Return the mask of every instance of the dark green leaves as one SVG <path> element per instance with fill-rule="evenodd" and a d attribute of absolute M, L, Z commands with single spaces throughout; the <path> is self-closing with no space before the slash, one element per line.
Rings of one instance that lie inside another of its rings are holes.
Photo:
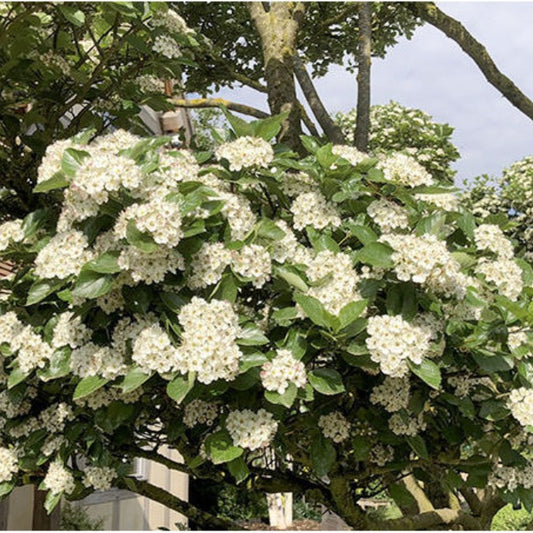
<path fill-rule="evenodd" d="M 296 386 L 291 382 L 288 387 L 283 394 L 273 391 L 265 391 L 265 398 L 271 403 L 276 404 L 280 404 L 290 409 L 296 398 L 298 390 Z"/>
<path fill-rule="evenodd" d="M 316 391 L 325 395 L 333 395 L 341 393 L 345 391 L 341 376 L 336 370 L 329 368 L 321 368 L 309 372 L 308 377 L 309 382 Z"/>
<path fill-rule="evenodd" d="M 69 182 L 64 174 L 59 171 L 50 178 L 38 184 L 33 190 L 34 193 L 42 193 L 57 189 L 64 188 L 68 186 Z"/>
<path fill-rule="evenodd" d="M 106 384 L 110 380 L 97 376 L 91 376 L 82 379 L 78 384 L 75 389 L 73 399 L 76 400 L 87 396 L 99 389 Z"/>
<path fill-rule="evenodd" d="M 221 430 L 207 437 L 205 441 L 205 449 L 207 453 L 211 458 L 214 464 L 220 464 L 229 462 L 234 460 L 241 456 L 244 450 L 242 448 L 235 446 L 228 432 L 224 430 Z"/>
<path fill-rule="evenodd" d="M 336 460 L 336 452 L 334 447 L 330 440 L 324 437 L 322 433 L 319 433 L 313 440 L 311 445 L 310 456 L 312 466 L 318 477 L 324 477 L 330 472 Z"/>
<path fill-rule="evenodd" d="M 122 391 L 125 394 L 133 391 L 137 389 L 151 377 L 151 374 L 146 374 L 144 371 L 137 367 L 132 367 L 126 375 L 121 385 Z"/>
<path fill-rule="evenodd" d="M 255 326 L 251 324 L 246 324 L 242 329 L 242 333 L 237 340 L 237 344 L 244 346 L 257 346 L 266 344 L 270 341 L 263 333 L 260 329 Z"/>
<path fill-rule="evenodd" d="M 158 248 L 158 244 L 155 242 L 151 236 L 138 230 L 133 220 L 130 220 L 127 225 L 126 236 L 127 241 L 132 245 L 147 253 L 150 253 L 154 251 Z"/>
<path fill-rule="evenodd" d="M 195 382 L 195 377 L 194 373 L 189 373 L 188 377 L 178 376 L 167 385 L 167 393 L 169 397 L 173 399 L 176 403 L 180 404 L 182 402 L 193 387 Z"/>
<path fill-rule="evenodd" d="M 102 296 L 110 290 L 113 282 L 113 276 L 106 274 L 101 274 L 97 272 L 89 270 L 81 272 L 75 284 L 72 294 L 76 296 L 92 299 Z"/>
<path fill-rule="evenodd" d="M 98 258 L 85 264 L 83 268 L 85 270 L 90 270 L 97 273 L 106 274 L 118 273 L 121 269 L 118 265 L 118 260 L 119 252 L 106 252 L 98 257 Z"/>
<path fill-rule="evenodd" d="M 407 362 L 411 371 L 419 377 L 431 387 L 437 390 L 440 388 L 441 382 L 441 373 L 439 367 L 432 361 L 428 359 L 424 359 L 420 365 L 416 365 L 410 361 Z"/>
<path fill-rule="evenodd" d="M 391 257 L 393 253 L 393 249 L 389 246 L 385 244 L 377 242 L 371 242 L 367 244 L 355 254 L 355 259 L 365 264 L 371 265 L 376 267 L 389 268 L 393 267 L 394 263 Z"/>
<path fill-rule="evenodd" d="M 62 280 L 51 280 L 45 279 L 43 280 L 38 280 L 33 283 L 29 290 L 26 302 L 26 306 L 32 305 L 41 301 L 54 292 L 59 290 L 66 283 Z"/>
<path fill-rule="evenodd" d="M 304 312 L 316 325 L 328 327 L 327 326 L 326 310 L 320 301 L 312 297 L 301 294 L 294 295 L 294 300 L 300 305 Z"/>

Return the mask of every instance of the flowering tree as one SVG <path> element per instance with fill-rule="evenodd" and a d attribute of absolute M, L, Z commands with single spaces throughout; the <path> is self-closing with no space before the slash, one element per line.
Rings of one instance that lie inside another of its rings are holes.
<path fill-rule="evenodd" d="M 23 215 L 38 207 L 39 199 L 32 194 L 37 168 L 47 146 L 57 139 L 69 138 L 84 128 L 94 128 L 98 134 L 113 126 L 147 132 L 138 116 L 141 105 L 146 104 L 156 110 L 169 109 L 170 105 L 164 94 L 164 79 L 180 79 L 185 65 L 191 66 L 194 51 L 198 45 L 193 32 L 187 28 L 182 19 L 162 3 L 59 3 L 3 2 L 0 6 L 0 123 L 1 132 L 0 151 L 0 208 L 2 212 Z"/>
<path fill-rule="evenodd" d="M 321 145 L 312 137 L 301 137 L 308 153 L 303 157 L 271 141 L 280 129 L 284 115 L 248 123 L 229 114 L 230 138 L 211 153 L 169 149 L 166 138 L 142 139 L 120 130 L 88 142 L 91 133 L 50 145 L 39 169 L 36 192 L 56 195 L 61 209 L 43 209 L 0 226 L 0 255 L 18 265 L 14 276 L 1 281 L 0 334 L 3 367 L 0 412 L 2 416 L 0 490 L 5 496 L 18 484 L 35 483 L 48 491 L 46 505 L 50 511 L 62 496 L 77 500 L 92 491 L 117 486 L 148 496 L 189 516 L 204 527 L 235 528 L 235 524 L 211 516 L 159 488 L 129 476 L 128 465 L 135 456 L 148 458 L 197 478 L 245 485 L 252 490 L 300 493 L 336 512 L 355 528 L 431 529 L 443 525 L 473 529 L 489 528 L 493 514 L 508 501 L 531 508 L 533 503 L 531 454 L 533 415 L 531 340 L 533 269 L 514 255 L 514 243 L 504 236 L 497 217 L 481 221 L 461 205 L 453 189 L 440 183 L 409 155 L 393 152 L 372 158 L 348 146 Z M 398 503 L 404 517 L 375 524 L 356 502 L 383 490 Z M 166 444 L 182 453 L 184 464 L 175 463 L 158 452 Z"/>
<path fill-rule="evenodd" d="M 407 108 L 392 100 L 389 104 L 372 106 L 370 113 L 370 124 L 369 149 L 373 152 L 403 151 L 413 157 L 433 175 L 438 180 L 453 182 L 455 173 L 449 165 L 459 158 L 458 150 L 450 140 L 454 130 L 450 125 L 437 123 L 433 121 L 431 116 L 418 109 Z M 341 128 L 347 142 L 353 144 L 355 140 L 357 114 L 355 109 L 346 113 L 338 112 L 334 118 Z"/>
<path fill-rule="evenodd" d="M 527 260 L 531 261 L 533 256 L 533 157 L 527 156 L 504 170 L 502 177 L 497 180 L 485 175 L 476 178 L 470 183 L 465 183 L 468 192 L 463 196 L 475 214 L 482 216 L 499 215 L 503 223 L 505 223 L 508 234 L 517 240 L 520 246 L 521 252 Z"/>

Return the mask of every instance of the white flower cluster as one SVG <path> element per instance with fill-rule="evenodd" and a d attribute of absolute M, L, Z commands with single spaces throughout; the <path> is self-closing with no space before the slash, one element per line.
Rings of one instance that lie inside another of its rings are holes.
<path fill-rule="evenodd" d="M 146 177 L 144 186 L 148 190 L 154 189 L 167 190 L 174 187 L 179 183 L 183 181 L 197 181 L 203 183 L 208 181 L 206 176 L 198 176 L 199 166 L 193 154 L 186 150 L 172 150 L 170 151 L 165 151 L 159 154 L 159 169 L 153 172 Z M 143 195 L 144 189 L 139 192 Z M 209 182 L 204 184 L 210 186 Z"/>
<path fill-rule="evenodd" d="M 375 404 L 381 405 L 389 412 L 394 412 L 408 407 L 410 396 L 410 386 L 409 379 L 407 378 L 386 377 L 381 385 L 374 387 L 370 396 L 370 401 Z"/>
<path fill-rule="evenodd" d="M 163 330 L 159 324 L 155 323 L 144 328 L 138 335 L 133 344 L 132 360 L 142 369 L 148 372 L 153 372 L 165 373 L 169 372 L 178 366 L 179 362 L 179 356 L 176 348 L 172 345 L 171 340 L 167 333 Z"/>
<path fill-rule="evenodd" d="M 11 220 L 0 225 L 0 251 L 7 249 L 10 244 L 16 242 L 21 242 L 24 238 L 24 233 L 22 229 L 22 220 Z"/>
<path fill-rule="evenodd" d="M 93 411 L 102 407 L 110 405 L 114 401 L 120 401 L 127 404 L 136 403 L 143 394 L 143 389 L 139 388 L 129 393 L 123 394 L 119 388 L 100 388 L 89 395 L 75 401 L 76 404 L 82 406 L 86 406 Z"/>
<path fill-rule="evenodd" d="M 362 299 L 357 290 L 357 285 L 359 281 L 359 277 L 353 267 L 350 256 L 341 252 L 335 253 L 329 250 L 323 250 L 317 254 L 315 258 L 308 263 L 306 273 L 309 281 L 317 285 L 310 287 L 307 294 L 319 300 L 328 312 L 337 315 L 344 306 L 353 301 L 358 301 Z"/>
<path fill-rule="evenodd" d="M 458 195 L 454 193 L 437 193 L 433 194 L 425 193 L 419 193 L 414 195 L 417 200 L 432 204 L 437 207 L 445 211 L 456 211 L 459 206 L 460 199 Z"/>
<path fill-rule="evenodd" d="M 41 278 L 57 278 L 64 279 L 72 274 L 79 274 L 81 268 L 84 264 L 92 259 L 92 254 L 88 249 L 88 242 L 86 237 L 82 232 L 75 230 L 58 233 L 49 241 L 47 245 L 40 250 L 35 260 L 35 267 L 34 271 L 35 275 Z"/>
<path fill-rule="evenodd" d="M 57 436 L 53 436 L 48 438 L 41 447 L 41 451 L 44 456 L 49 457 L 58 451 L 61 447 L 66 441 L 65 437 L 62 434 Z"/>
<path fill-rule="evenodd" d="M 391 431 L 397 435 L 402 436 L 416 436 L 420 432 L 426 430 L 426 424 L 421 413 L 418 417 L 409 417 L 406 421 L 400 414 L 396 413 L 390 417 L 388 424 Z"/>
<path fill-rule="evenodd" d="M 298 172 L 296 173 L 287 173 L 283 175 L 280 185 L 282 192 L 291 198 L 302 194 L 312 192 L 319 192 L 319 187 L 315 180 L 310 176 L 302 172 Z"/>
<path fill-rule="evenodd" d="M 289 259 L 293 258 L 300 246 L 294 233 L 288 224 L 283 220 L 275 220 L 275 225 L 285 233 L 284 237 L 273 242 L 271 254 L 273 259 L 279 263 L 283 263 Z"/>
<path fill-rule="evenodd" d="M 87 487 L 92 487 L 97 490 L 104 491 L 112 489 L 112 481 L 116 478 L 116 473 L 114 469 L 109 467 L 87 466 L 84 471 L 83 484 Z"/>
<path fill-rule="evenodd" d="M 226 218 L 230 227 L 232 238 L 236 240 L 242 240 L 252 229 L 255 224 L 257 219 L 251 208 L 248 200 L 241 196 L 219 190 L 217 198 L 225 201 L 221 211 Z"/>
<path fill-rule="evenodd" d="M 6 343 L 10 344 L 14 337 L 20 333 L 24 327 L 24 326 L 17 316 L 13 311 L 10 311 L 1 315 L 0 316 L 0 343 Z"/>
<path fill-rule="evenodd" d="M 241 331 L 238 325 L 238 316 L 234 311 L 230 302 L 223 300 L 214 300 L 210 302 L 194 296 L 189 303 L 181 308 L 178 319 L 183 328 L 181 347 L 177 348 L 179 352 L 178 363 L 175 368 L 182 373 L 197 372 L 197 378 L 200 383 L 208 384 L 218 379 L 232 380 L 238 372 L 239 362 L 242 354 L 235 341 Z"/>
<path fill-rule="evenodd" d="M 533 426 L 533 389 L 523 387 L 512 390 L 509 396 L 508 403 L 509 408 L 513 416 L 524 426 Z"/>
<path fill-rule="evenodd" d="M 381 467 L 383 467 L 394 460 L 394 450 L 391 446 L 387 445 L 378 444 L 374 445 L 370 451 L 369 461 Z"/>
<path fill-rule="evenodd" d="M 61 432 L 64 430 L 66 423 L 74 418 L 72 408 L 64 402 L 61 402 L 50 406 L 41 412 L 39 416 L 40 427 L 44 427 L 49 433 L 56 433 Z"/>
<path fill-rule="evenodd" d="M 406 228 L 409 226 L 408 213 L 406 209 L 385 199 L 380 199 L 372 202 L 367 208 L 367 212 L 368 214 L 380 228 L 382 232 L 387 233 L 396 228 Z"/>
<path fill-rule="evenodd" d="M 142 75 L 136 78 L 136 83 L 143 92 L 163 93 L 165 88 L 163 81 L 155 76 L 151 75 Z"/>
<path fill-rule="evenodd" d="M 193 31 L 187 25 L 184 19 L 172 9 L 167 9 L 167 10 L 158 12 L 151 20 L 150 23 L 153 27 L 160 27 L 172 33 L 189 33 Z"/>
<path fill-rule="evenodd" d="M 205 242 L 197 253 L 192 257 L 191 268 L 192 272 L 187 281 L 189 287 L 193 289 L 202 288 L 218 283 L 220 280 L 225 269 L 231 262 L 231 251 L 225 248 L 224 242 Z"/>
<path fill-rule="evenodd" d="M 276 351 L 276 356 L 272 360 L 265 363 L 262 367 L 260 375 L 263 386 L 266 390 L 275 391 L 280 394 L 284 393 L 292 382 L 298 388 L 304 387 L 306 383 L 306 373 L 304 363 L 295 359 L 291 351 L 286 349 L 280 349 Z"/>
<path fill-rule="evenodd" d="M 151 199 L 147 202 L 142 204 L 137 203 L 126 208 L 120 215 L 115 227 L 115 232 L 118 238 L 125 238 L 127 233 L 127 228 L 129 221 L 133 220 L 137 229 L 142 232 L 146 232 L 150 233 L 156 243 L 173 247 L 177 245 L 183 236 L 182 225 L 182 218 L 179 203 L 165 200 L 164 195 L 153 195 Z"/>
<path fill-rule="evenodd" d="M 121 353 L 113 350 L 106 346 L 100 346 L 90 342 L 78 348 L 73 350 L 71 354 L 70 363 L 70 368 L 73 373 L 82 378 L 93 376 L 100 376 L 106 379 L 113 379 L 124 373 L 127 368 Z"/>
<path fill-rule="evenodd" d="M 293 214 L 293 224 L 295 229 L 302 230 L 307 226 L 311 226 L 319 230 L 329 226 L 337 227 L 341 225 L 341 218 L 335 206 L 331 203 L 318 191 L 310 192 L 299 194 L 292 203 L 290 210 Z"/>
<path fill-rule="evenodd" d="M 86 193 L 82 190 L 78 188 L 68 188 L 65 192 L 61 211 L 56 228 L 58 232 L 65 232 L 72 229 L 73 223 L 81 221 L 98 214 L 99 204 Z"/>
<path fill-rule="evenodd" d="M 383 172 L 385 179 L 391 182 L 396 183 L 410 187 L 415 187 L 423 185 L 433 185 L 433 179 L 426 169 L 413 158 L 403 153 L 395 153 L 382 159 L 377 166 Z"/>
<path fill-rule="evenodd" d="M 368 321 L 367 330 L 369 336 L 366 340 L 366 344 L 371 356 L 371 360 L 379 364 L 382 372 L 393 377 L 404 377 L 408 371 L 407 360 L 419 365 L 430 349 L 432 334 L 428 329 L 406 321 L 400 315 L 392 316 L 384 315 L 370 317 Z"/>
<path fill-rule="evenodd" d="M 391 257 L 395 264 L 394 269 L 398 278 L 402 281 L 412 281 L 426 285 L 429 289 L 449 297 L 454 296 L 462 299 L 468 286 L 472 284 L 472 280 L 460 271 L 460 265 L 451 255 L 447 248 L 446 242 L 438 239 L 435 235 L 425 234 L 418 237 L 414 235 L 384 234 L 379 240 L 388 244 L 395 250 Z"/>
<path fill-rule="evenodd" d="M 70 494 L 75 488 L 75 482 L 72 473 L 58 460 L 57 460 L 50 463 L 47 473 L 43 481 L 44 486 L 54 495 L 63 493 Z"/>
<path fill-rule="evenodd" d="M 53 175 L 61 170 L 61 163 L 64 152 L 68 148 L 73 147 L 71 140 L 59 140 L 47 147 L 44 155 L 38 170 L 37 183 L 43 182 L 53 177 Z"/>
<path fill-rule="evenodd" d="M 476 246 L 479 250 L 487 250 L 492 252 L 497 255 L 502 259 L 512 259 L 514 255 L 513 246 L 511 242 L 506 238 L 499 226 L 492 224 L 483 224 L 474 229 L 474 238 Z"/>
<path fill-rule="evenodd" d="M 500 464 L 495 464 L 488 478 L 488 485 L 500 489 L 510 492 L 512 492 L 521 487 L 527 490 L 533 488 L 533 463 L 530 463 L 524 467 L 518 467 L 504 466 Z"/>
<path fill-rule="evenodd" d="M 472 393 L 472 390 L 478 389 L 478 386 L 484 386 L 490 388 L 492 387 L 492 383 L 490 377 L 481 377 L 479 378 L 473 377 L 469 374 L 458 376 L 452 376 L 447 379 L 448 384 L 455 389 L 454 394 L 459 397 L 463 398 L 467 396 L 474 400 L 476 400 L 480 394 Z"/>
<path fill-rule="evenodd" d="M 478 267 L 476 269 L 477 272 L 484 275 L 487 281 L 494 283 L 500 293 L 508 298 L 512 301 L 516 301 L 519 297 L 523 290 L 522 269 L 512 260 L 501 259 L 496 261 L 486 261 L 480 260 Z"/>
<path fill-rule="evenodd" d="M 71 72 L 71 67 L 67 60 L 62 55 L 58 54 L 51 50 L 39 55 L 39 60 L 45 65 L 59 72 L 64 76 L 68 76 Z"/>
<path fill-rule="evenodd" d="M 152 47 L 153 51 L 162 55 L 170 59 L 174 59 L 178 58 L 182 56 L 181 48 L 172 36 L 168 35 L 158 35 L 155 39 Z"/>
<path fill-rule="evenodd" d="M 529 339 L 527 333 L 524 331 L 519 331 L 514 327 L 510 327 L 508 335 L 507 344 L 512 351 L 520 347 L 529 343 Z"/>
<path fill-rule="evenodd" d="M 185 265 L 184 260 L 180 253 L 173 249 L 162 247 L 158 247 L 154 252 L 148 253 L 132 246 L 129 246 L 120 253 L 118 260 L 118 264 L 121 269 L 129 272 L 133 281 L 138 282 L 142 281 L 148 285 L 162 281 L 167 273 L 175 273 L 179 270 L 185 270 Z"/>
<path fill-rule="evenodd" d="M 72 348 L 76 348 L 88 342 L 91 336 L 91 331 L 82 322 L 80 316 L 75 316 L 73 312 L 67 311 L 60 314 L 57 322 L 53 330 L 52 347 L 57 348 L 68 346 Z"/>
<path fill-rule="evenodd" d="M 183 422 L 187 427 L 192 428 L 199 424 L 204 425 L 211 426 L 219 414 L 219 408 L 217 404 L 213 402 L 209 402 L 199 399 L 195 399 L 186 405 L 184 409 Z"/>
<path fill-rule="evenodd" d="M 16 402 L 11 399 L 8 395 L 7 388 L 0 393 L 0 411 L 4 414 L 6 419 L 11 419 L 27 414 L 31 409 L 31 402 L 26 398 L 21 402 Z"/>
<path fill-rule="evenodd" d="M 262 246 L 257 244 L 246 245 L 239 250 L 232 251 L 232 268 L 234 272 L 247 279 L 251 280 L 254 287 L 261 288 L 266 282 L 270 280 L 272 268 L 270 255 L 267 250 Z"/>
<path fill-rule="evenodd" d="M 318 422 L 318 426 L 326 438 L 330 438 L 334 443 L 340 443 L 344 441 L 349 437 L 351 425 L 341 412 L 334 411 L 328 414 L 320 416 Z"/>
<path fill-rule="evenodd" d="M 266 168 L 272 161 L 274 157 L 274 153 L 271 144 L 259 137 L 244 136 L 238 138 L 234 141 L 223 144 L 216 149 L 215 154 L 219 161 L 223 159 L 227 160 L 230 165 L 230 170 L 235 171 L 239 171 L 244 168 Z"/>
<path fill-rule="evenodd" d="M 332 153 L 345 159 L 355 166 L 370 156 L 360 151 L 356 148 L 352 146 L 346 145 L 334 145 L 332 148 Z"/>
<path fill-rule="evenodd" d="M 271 442 L 277 432 L 278 424 L 274 419 L 272 414 L 264 409 L 259 409 L 256 413 L 248 409 L 231 411 L 228 415 L 225 424 L 235 446 L 239 446 L 250 450 L 254 450 L 268 446 Z"/>
<path fill-rule="evenodd" d="M 0 483 L 7 482 L 11 481 L 13 475 L 17 473 L 18 469 L 18 460 L 17 455 L 13 449 L 5 447 L 0 447 Z"/>
<path fill-rule="evenodd" d="M 18 352 L 17 359 L 20 369 L 23 373 L 27 373 L 36 368 L 43 368 L 52 355 L 53 351 L 49 344 L 43 341 L 40 335 L 34 332 L 31 326 L 25 326 L 16 336 L 11 339 L 10 346 L 13 352 Z"/>

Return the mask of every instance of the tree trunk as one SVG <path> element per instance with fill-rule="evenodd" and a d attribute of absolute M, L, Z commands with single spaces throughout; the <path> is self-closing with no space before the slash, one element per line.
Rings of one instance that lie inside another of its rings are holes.
<path fill-rule="evenodd" d="M 268 103 L 272 114 L 288 112 L 288 117 L 284 122 L 278 139 L 297 151 L 301 151 L 302 147 L 299 137 L 301 133 L 300 118 L 300 108 L 297 100 L 293 70 L 293 58 L 297 52 L 296 43 L 298 30 L 303 17 L 304 7 L 302 3 L 286 2 L 278 2 L 270 4 L 270 8 L 266 10 L 262 2 L 253 2 L 248 4 L 249 12 L 261 39 L 264 64 L 265 77 L 267 84 Z"/>
<path fill-rule="evenodd" d="M 44 506 L 47 493 L 47 491 L 38 490 L 37 487 L 34 487 L 33 507 L 32 524 L 32 530 L 59 530 L 60 522 L 60 505 L 59 503 L 49 516 Z"/>
<path fill-rule="evenodd" d="M 358 68 L 357 81 L 358 85 L 357 104 L 355 141 L 356 148 L 364 153 L 368 151 L 370 123 L 370 79 L 371 57 L 371 16 L 372 7 L 370 2 L 361 2 L 358 7 L 359 28 L 358 59 Z"/>
<path fill-rule="evenodd" d="M 294 71 L 299 84 L 312 111 L 328 139 L 335 144 L 344 144 L 344 138 L 340 127 L 335 124 L 322 102 L 310 77 L 301 58 L 297 54 L 293 56 L 294 66 Z"/>
<path fill-rule="evenodd" d="M 418 16 L 431 24 L 457 43 L 470 58 L 475 62 L 486 78 L 506 99 L 531 119 L 533 119 L 533 102 L 515 85 L 513 81 L 503 74 L 498 68 L 488 53 L 485 47 L 473 37 L 461 23 L 444 13 L 432 2 L 408 3 L 409 8 Z"/>

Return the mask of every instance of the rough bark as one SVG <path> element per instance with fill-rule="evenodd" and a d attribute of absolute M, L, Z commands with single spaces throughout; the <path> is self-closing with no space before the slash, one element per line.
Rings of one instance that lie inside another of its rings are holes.
<path fill-rule="evenodd" d="M 357 82 L 358 86 L 355 143 L 356 148 L 363 152 L 367 152 L 368 148 L 370 125 L 370 82 L 371 54 L 371 13 L 372 7 L 370 2 L 361 2 L 358 7 L 359 30 L 358 45 L 358 67 Z"/>
<path fill-rule="evenodd" d="M 529 98 L 505 75 L 500 71 L 483 45 L 473 37 L 461 23 L 443 12 L 433 2 L 409 3 L 410 9 L 421 18 L 434 26 L 457 43 L 470 58 L 474 61 L 490 84 L 494 86 L 505 98 L 528 117 L 533 119 L 533 101 Z"/>
<path fill-rule="evenodd" d="M 293 57 L 294 71 L 299 84 L 312 111 L 320 126 L 330 141 L 336 144 L 344 144 L 344 138 L 340 127 L 335 124 L 322 102 L 310 77 L 301 58 L 296 53 Z"/>
<path fill-rule="evenodd" d="M 405 477 L 402 481 L 406 488 L 411 494 L 414 498 L 416 502 L 419 512 L 424 512 L 433 511 L 434 507 L 433 505 L 413 475 L 408 475 L 410 476 Z"/>
<path fill-rule="evenodd" d="M 301 132 L 300 119 L 300 110 L 296 95 L 295 84 L 293 72 L 293 58 L 297 51 L 297 33 L 303 18 L 304 10 L 304 3 L 286 2 L 271 3 L 267 11 L 262 2 L 252 2 L 247 5 L 253 22 L 261 39 L 265 76 L 269 106 L 273 115 L 288 112 L 288 117 L 284 122 L 278 139 L 297 151 L 302 150 L 299 136 Z"/>
<path fill-rule="evenodd" d="M 253 107 L 219 98 L 210 98 L 188 99 L 177 98 L 169 100 L 171 104 L 177 107 L 184 108 L 203 108 L 224 107 L 231 110 L 261 119 L 269 117 L 269 114 Z"/>

